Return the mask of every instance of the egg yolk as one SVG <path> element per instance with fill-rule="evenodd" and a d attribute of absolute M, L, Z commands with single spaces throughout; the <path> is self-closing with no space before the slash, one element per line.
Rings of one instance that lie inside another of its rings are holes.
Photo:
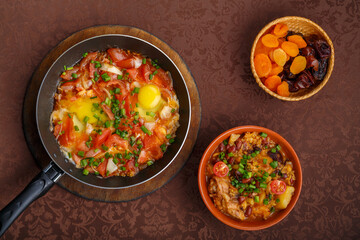
<path fill-rule="evenodd" d="M 95 99 L 85 98 L 80 98 L 75 101 L 67 104 L 71 105 L 68 107 L 69 111 L 75 113 L 80 121 L 83 121 L 85 117 L 89 117 L 87 122 L 93 124 L 97 122 L 98 120 L 103 121 L 107 120 L 107 116 L 103 113 L 100 113 L 101 107 L 100 108 L 100 103 L 99 101 Z"/>
<path fill-rule="evenodd" d="M 148 85 L 146 85 L 140 88 L 138 96 L 138 100 L 140 105 L 145 109 L 151 109 L 157 106 L 159 103 L 161 99 L 161 95 L 160 90 L 157 86 L 150 84 Z"/>

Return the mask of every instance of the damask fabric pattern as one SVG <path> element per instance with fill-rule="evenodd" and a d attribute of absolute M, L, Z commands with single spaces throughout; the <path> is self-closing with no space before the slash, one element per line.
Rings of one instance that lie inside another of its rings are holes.
<path fill-rule="evenodd" d="M 2 113 L 0 120 L 0 169 L 0 209 L 20 192 L 39 170 L 26 145 L 22 131 L 21 120 L 22 100 L 31 74 L 49 50 L 72 33 L 89 26 L 105 24 L 115 24 L 136 26 L 154 34 L 172 46 L 183 58 L 188 65 L 198 85 L 202 104 L 202 124 L 194 151 L 182 171 L 170 182 L 158 191 L 138 200 L 122 203 L 108 203 L 91 201 L 76 196 L 57 186 L 30 206 L 7 231 L 2 239 L 230 239 L 360 239 L 360 107 L 359 82 L 360 44 L 360 2 L 356 0 L 343 1 L 339 0 L 273 1 L 220 0 L 200 1 L 191 0 L 175 1 L 168 0 L 152 1 L 12 1 L 0 2 L 0 65 L 0 102 Z M 290 142 L 298 153 L 303 169 L 303 189 L 297 204 L 289 216 L 277 225 L 265 230 L 254 232 L 235 230 L 223 224 L 213 217 L 202 202 L 197 185 L 197 169 L 201 155 L 213 138 L 229 128 L 249 124 L 263 126 L 278 132 Z M 335 49 L 335 66 L 330 81 L 319 93 L 307 100 L 298 102 L 283 102 L 269 96 L 257 85 L 251 73 L 249 61 L 251 45 L 258 31 L 271 20 L 286 15 L 303 16 L 311 19 L 323 27 L 333 41 Z"/>

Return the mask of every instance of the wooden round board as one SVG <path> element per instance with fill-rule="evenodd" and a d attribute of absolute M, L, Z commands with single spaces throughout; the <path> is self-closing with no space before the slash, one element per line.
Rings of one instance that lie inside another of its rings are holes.
<path fill-rule="evenodd" d="M 32 154 L 41 168 L 47 166 L 51 160 L 46 151 L 42 145 L 37 129 L 35 113 L 37 94 L 43 78 L 54 61 L 65 51 L 71 46 L 88 38 L 100 35 L 109 34 L 125 34 L 143 39 L 151 43 L 163 51 L 177 66 L 185 80 L 190 94 L 192 116 L 188 136 L 182 150 L 174 161 L 160 174 L 156 177 L 142 184 L 132 187 L 124 189 L 101 189 L 89 186 L 78 181 L 65 174 L 56 184 L 75 194 L 88 199 L 100 201 L 113 202 L 127 201 L 136 199 L 146 195 L 158 189 L 164 185 L 169 181 L 179 172 L 186 162 L 191 153 L 195 143 L 200 125 L 201 117 L 201 108 L 199 95 L 196 84 L 188 68 L 183 60 L 174 50 L 161 40 L 147 32 L 137 28 L 125 26 L 111 25 L 88 28 L 75 33 L 63 41 L 48 53 L 35 71 L 29 84 L 27 90 L 24 100 L 23 113 L 23 129 L 27 143 Z"/>

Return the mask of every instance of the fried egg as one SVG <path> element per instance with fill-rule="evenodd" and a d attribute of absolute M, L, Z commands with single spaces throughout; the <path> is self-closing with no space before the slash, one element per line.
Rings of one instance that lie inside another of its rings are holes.
<path fill-rule="evenodd" d="M 135 110 L 139 113 L 140 117 L 144 118 L 147 121 L 154 121 L 154 117 L 152 113 L 155 113 L 159 111 L 163 107 L 166 102 L 165 101 L 161 96 L 160 88 L 152 84 L 148 84 L 140 88 L 138 96 L 138 103 L 139 103 Z"/>

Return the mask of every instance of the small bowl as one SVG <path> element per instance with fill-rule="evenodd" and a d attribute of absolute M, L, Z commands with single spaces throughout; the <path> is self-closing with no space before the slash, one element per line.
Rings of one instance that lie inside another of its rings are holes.
<path fill-rule="evenodd" d="M 275 225 L 286 217 L 294 207 L 300 195 L 302 184 L 302 172 L 299 159 L 296 153 L 292 147 L 285 139 L 275 132 L 265 128 L 257 126 L 239 126 L 226 131 L 214 139 L 207 148 L 203 155 L 199 165 L 198 178 L 198 184 L 201 196 L 205 204 L 212 214 L 219 220 L 229 226 L 237 229 L 246 230 L 261 230 Z M 216 208 L 208 192 L 205 173 L 206 169 L 206 165 L 213 153 L 221 142 L 227 138 L 233 133 L 240 134 L 245 132 L 265 132 L 273 140 L 280 145 L 292 162 L 296 178 L 295 186 L 295 191 L 289 204 L 286 209 L 283 210 L 266 220 L 254 221 L 246 221 L 236 220 L 226 215 Z"/>
<path fill-rule="evenodd" d="M 328 81 L 331 75 L 334 66 L 334 62 L 335 58 L 333 44 L 331 40 L 324 30 L 318 25 L 310 20 L 302 17 L 292 16 L 287 16 L 275 20 L 266 25 L 258 34 L 255 39 L 251 50 L 251 54 L 250 59 L 252 72 L 259 86 L 269 94 L 272 96 L 281 100 L 290 101 L 298 101 L 306 99 L 312 96 L 321 90 L 325 85 Z M 308 35 L 315 34 L 319 36 L 326 41 L 329 45 L 331 49 L 331 55 L 329 59 L 327 72 L 324 78 L 321 83 L 311 87 L 307 89 L 302 89 L 294 93 L 290 93 L 290 97 L 285 97 L 281 96 L 267 88 L 262 82 L 256 72 L 254 64 L 254 60 L 255 48 L 260 38 L 272 27 L 278 23 L 283 23 L 287 25 L 290 31 L 301 33 L 306 36 Z"/>

